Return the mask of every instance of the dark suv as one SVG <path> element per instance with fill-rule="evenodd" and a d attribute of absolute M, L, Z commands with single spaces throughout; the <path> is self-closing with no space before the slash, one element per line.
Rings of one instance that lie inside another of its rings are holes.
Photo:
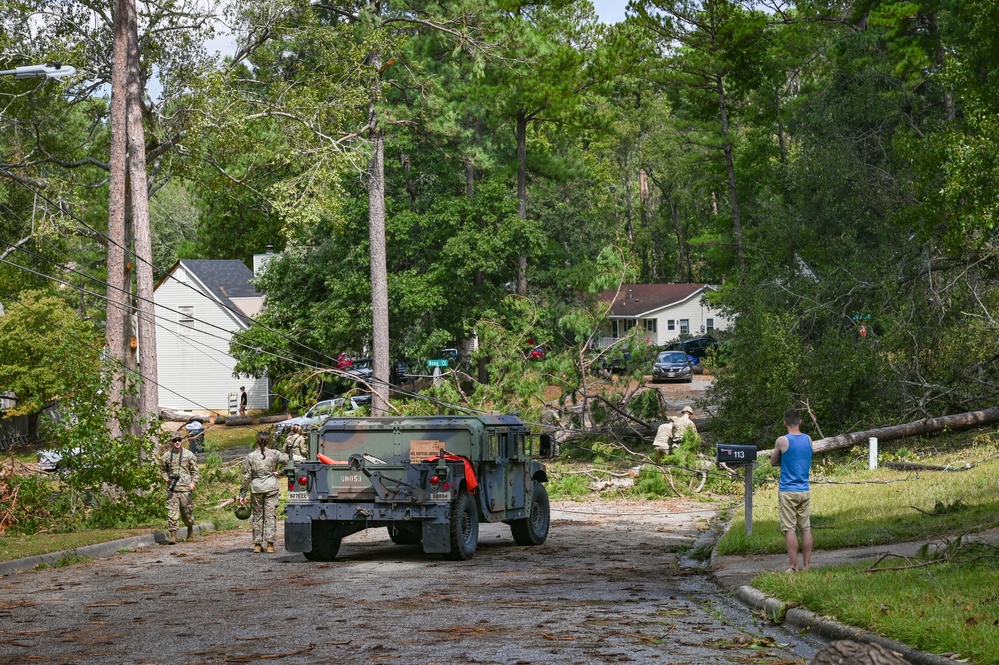
<path fill-rule="evenodd" d="M 715 338 L 708 336 L 702 336 L 684 340 L 680 340 L 665 346 L 662 350 L 683 350 L 688 356 L 692 356 L 700 360 L 707 356 L 709 352 L 714 352 L 717 348 L 718 344 Z"/>

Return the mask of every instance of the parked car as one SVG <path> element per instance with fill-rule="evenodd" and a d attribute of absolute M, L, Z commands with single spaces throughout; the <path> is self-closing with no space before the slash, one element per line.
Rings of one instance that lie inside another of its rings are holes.
<path fill-rule="evenodd" d="M 278 422 L 274 427 L 275 434 L 283 434 L 288 432 L 293 425 L 301 425 L 304 429 L 321 424 L 330 417 L 339 415 L 348 416 L 360 415 L 356 411 L 363 407 L 370 407 L 371 401 L 371 395 L 356 395 L 349 398 L 349 402 L 343 396 L 318 402 L 303 415 Z"/>
<path fill-rule="evenodd" d="M 653 367 L 652 378 L 653 383 L 665 381 L 679 381 L 692 382 L 693 367 L 686 353 L 681 350 L 672 350 L 670 351 L 661 351 L 657 356 Z"/>
<path fill-rule="evenodd" d="M 370 358 L 363 358 L 359 359 L 353 359 L 350 367 L 345 370 L 345 374 L 355 377 L 358 379 L 366 381 L 370 380 L 373 376 L 372 362 Z"/>
<path fill-rule="evenodd" d="M 710 336 L 702 336 L 683 340 L 679 340 L 666 345 L 662 350 L 683 350 L 686 354 L 694 357 L 700 360 L 716 350 L 718 346 L 717 340 Z"/>
<path fill-rule="evenodd" d="M 591 366 L 591 371 L 595 372 L 602 371 L 614 374 L 624 373 L 627 369 L 628 364 L 632 359 L 632 354 L 627 351 L 622 352 L 618 350 L 606 351 L 601 351 L 599 356 Z"/>
<path fill-rule="evenodd" d="M 544 346 L 540 345 L 535 345 L 532 349 L 528 354 L 528 360 L 543 360 L 546 354 L 546 350 Z"/>
<path fill-rule="evenodd" d="M 56 472 L 66 468 L 69 461 L 74 457 L 78 456 L 83 451 L 78 447 L 74 447 L 67 456 L 58 450 L 48 449 L 40 451 L 39 456 L 38 467 L 41 471 L 50 472 Z"/>

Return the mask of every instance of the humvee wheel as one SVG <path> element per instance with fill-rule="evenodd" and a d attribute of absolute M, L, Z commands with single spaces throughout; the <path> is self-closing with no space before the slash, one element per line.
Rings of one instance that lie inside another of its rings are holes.
<path fill-rule="evenodd" d="M 423 537 L 422 532 L 422 528 L 415 529 L 410 526 L 395 525 L 386 527 L 393 543 L 401 545 L 409 545 L 421 543 Z"/>
<path fill-rule="evenodd" d="M 548 496 L 544 485 L 534 481 L 531 507 L 529 516 L 524 519 L 510 521 L 511 531 L 516 543 L 525 546 L 541 545 L 546 541 L 550 526 L 550 505 Z"/>
<path fill-rule="evenodd" d="M 312 547 L 311 551 L 303 553 L 306 559 L 310 561 L 331 561 L 335 559 L 340 547 L 341 539 L 333 536 L 333 530 L 332 525 L 312 522 Z"/>
<path fill-rule="evenodd" d="M 463 490 L 452 502 L 450 517 L 450 541 L 451 551 L 443 555 L 445 559 L 454 560 L 467 560 L 472 558 L 477 548 L 478 534 L 478 515 L 473 497 Z"/>

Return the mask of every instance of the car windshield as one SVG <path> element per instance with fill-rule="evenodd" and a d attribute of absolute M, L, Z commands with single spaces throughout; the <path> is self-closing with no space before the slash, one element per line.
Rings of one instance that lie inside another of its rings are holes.
<path fill-rule="evenodd" d="M 662 352 L 658 357 L 657 362 L 662 363 L 686 363 L 686 354 L 682 352 Z"/>

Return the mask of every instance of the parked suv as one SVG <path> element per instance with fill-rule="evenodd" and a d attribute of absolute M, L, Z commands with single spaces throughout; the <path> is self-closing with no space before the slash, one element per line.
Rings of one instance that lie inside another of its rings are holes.
<path fill-rule="evenodd" d="M 702 336 L 684 340 L 680 340 L 666 345 L 662 350 L 682 350 L 688 355 L 700 360 L 707 356 L 709 352 L 713 352 L 717 348 L 718 344 L 716 339 L 710 336 Z"/>

